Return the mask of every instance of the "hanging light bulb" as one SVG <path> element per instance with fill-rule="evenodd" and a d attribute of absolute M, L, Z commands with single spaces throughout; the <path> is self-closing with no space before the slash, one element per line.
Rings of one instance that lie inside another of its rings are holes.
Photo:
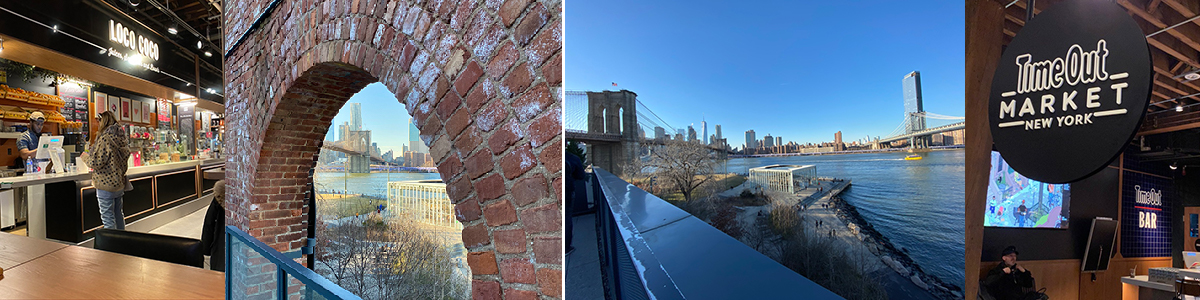
<path fill-rule="evenodd" d="M 1181 105 L 1177 105 L 1177 107 L 1175 109 L 1176 112 L 1181 112 L 1183 111 L 1183 107 Z"/>

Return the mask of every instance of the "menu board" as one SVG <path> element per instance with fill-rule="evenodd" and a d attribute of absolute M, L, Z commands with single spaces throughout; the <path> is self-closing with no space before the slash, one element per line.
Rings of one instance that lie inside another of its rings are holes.
<path fill-rule="evenodd" d="M 57 86 L 58 95 L 64 102 L 64 107 L 59 111 L 68 122 L 80 122 L 82 126 L 80 132 L 88 132 L 88 103 L 90 92 L 90 87 L 72 83 L 64 83 Z"/>

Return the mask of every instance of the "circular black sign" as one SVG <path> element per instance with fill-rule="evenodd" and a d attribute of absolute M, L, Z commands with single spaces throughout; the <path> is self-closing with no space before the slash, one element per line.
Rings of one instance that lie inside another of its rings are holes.
<path fill-rule="evenodd" d="M 1194 245 L 1195 249 L 1194 251 L 1200 251 L 1200 239 L 1199 239 L 1197 240 L 1196 240 Z"/>
<path fill-rule="evenodd" d="M 1139 126 L 1148 103 L 1152 82 L 1151 58 L 1144 34 L 1126 11 L 1110 1 L 1080 1 L 1062 1 L 1030 20 L 1004 51 L 992 81 L 989 105 L 989 124 L 996 149 L 1013 169 L 1030 179 L 1050 183 L 1068 183 L 1093 174 L 1111 162 L 1132 138 Z"/>

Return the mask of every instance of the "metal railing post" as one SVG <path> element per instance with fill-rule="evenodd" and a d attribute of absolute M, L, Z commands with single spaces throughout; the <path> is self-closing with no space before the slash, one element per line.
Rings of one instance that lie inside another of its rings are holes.
<path fill-rule="evenodd" d="M 288 300 L 287 285 L 287 274 L 283 268 L 277 267 L 277 289 L 278 287 L 277 296 L 277 300 Z"/>

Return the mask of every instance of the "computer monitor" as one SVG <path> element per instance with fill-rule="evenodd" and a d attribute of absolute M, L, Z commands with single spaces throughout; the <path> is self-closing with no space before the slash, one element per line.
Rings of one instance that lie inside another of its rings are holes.
<path fill-rule="evenodd" d="M 63 172 L 63 167 L 65 163 L 64 151 L 62 148 L 65 140 L 63 136 L 40 136 L 39 143 L 35 156 L 38 162 L 38 173 L 42 173 L 46 172 L 45 168 L 52 163 L 54 172 L 59 173 Z"/>
<path fill-rule="evenodd" d="M 1184 264 L 1183 268 L 1188 269 L 1200 269 L 1200 252 L 1183 251 L 1182 254 Z"/>
<path fill-rule="evenodd" d="M 1110 218 L 1104 217 L 1096 217 L 1093 220 L 1085 250 L 1084 259 L 1081 265 L 1081 271 L 1085 273 L 1090 273 L 1101 272 L 1107 270 L 1111 256 L 1115 253 L 1115 239 L 1117 230 L 1118 222 Z"/>

